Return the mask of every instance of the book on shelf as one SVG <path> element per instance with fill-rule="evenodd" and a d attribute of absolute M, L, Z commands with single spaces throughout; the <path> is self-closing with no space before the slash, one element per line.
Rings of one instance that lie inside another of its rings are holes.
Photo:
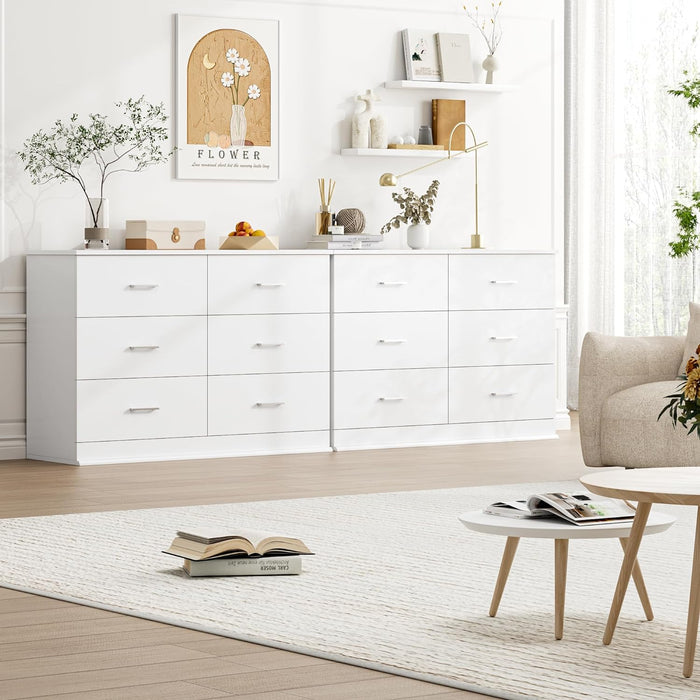
<path fill-rule="evenodd" d="M 163 551 L 169 554 L 196 561 L 228 556 L 257 557 L 269 555 L 313 554 L 299 538 L 272 535 L 248 530 L 239 530 L 237 534 L 230 534 L 212 529 L 201 528 L 194 531 L 179 531 L 168 549 Z"/>
<path fill-rule="evenodd" d="M 223 557 L 199 561 L 184 559 L 183 568 L 190 577 L 210 576 L 254 576 L 277 575 L 296 575 L 302 572 L 302 557 L 295 555 L 284 557 Z"/>
<path fill-rule="evenodd" d="M 403 29 L 402 36 L 407 80 L 440 81 L 440 74 L 435 33 L 430 31 L 417 29 Z"/>
<path fill-rule="evenodd" d="M 525 519 L 555 517 L 580 526 L 609 523 L 632 522 L 636 511 L 624 501 L 609 499 L 599 499 L 587 493 L 571 494 L 553 492 L 533 495 L 527 499 L 492 503 L 483 509 L 485 513 L 507 517 Z"/>
<path fill-rule="evenodd" d="M 466 108 L 465 100 L 449 99 L 432 99 L 432 130 L 434 143 L 448 148 L 450 134 L 457 123 L 465 122 Z M 464 150 L 466 141 L 465 136 L 466 127 L 461 127 L 454 131 L 452 142 L 452 151 Z"/>
<path fill-rule="evenodd" d="M 379 250 L 384 248 L 383 241 L 320 241 L 312 239 L 307 244 L 307 249 L 342 250 Z M 314 238 L 320 238 L 318 236 Z"/>
<path fill-rule="evenodd" d="M 345 242 L 349 241 L 374 242 L 383 240 L 383 234 L 318 234 L 311 240 L 320 241 L 331 241 L 335 242 L 338 241 Z"/>
<path fill-rule="evenodd" d="M 474 78 L 470 47 L 470 38 L 468 34 L 437 33 L 437 47 L 440 71 L 442 80 L 446 82 L 460 82 L 469 83 L 473 82 Z"/>

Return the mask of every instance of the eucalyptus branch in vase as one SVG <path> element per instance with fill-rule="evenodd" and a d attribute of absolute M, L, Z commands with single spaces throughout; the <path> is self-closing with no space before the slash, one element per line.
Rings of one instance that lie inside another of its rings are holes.
<path fill-rule="evenodd" d="M 401 211 L 386 223 L 381 229 L 381 234 L 386 234 L 393 228 L 399 228 L 401 223 L 412 224 L 426 223 L 430 224 L 440 182 L 434 179 L 423 196 L 418 197 L 410 188 L 403 187 L 403 195 L 397 192 L 392 193 L 392 198 L 399 206 Z"/>

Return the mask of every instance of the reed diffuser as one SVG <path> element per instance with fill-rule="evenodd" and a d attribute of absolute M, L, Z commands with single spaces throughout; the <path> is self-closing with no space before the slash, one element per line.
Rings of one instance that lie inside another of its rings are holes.
<path fill-rule="evenodd" d="M 319 235 L 328 234 L 329 226 L 332 226 L 332 215 L 330 207 L 331 202 L 335 187 L 335 180 L 329 179 L 327 188 L 325 178 L 320 178 L 318 181 L 320 196 L 320 211 L 316 215 L 315 235 Z"/>

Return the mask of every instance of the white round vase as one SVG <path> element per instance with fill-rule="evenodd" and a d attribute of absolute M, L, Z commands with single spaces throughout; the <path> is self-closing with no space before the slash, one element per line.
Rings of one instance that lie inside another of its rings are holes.
<path fill-rule="evenodd" d="M 486 72 L 485 84 L 493 84 L 493 72 L 498 69 L 499 65 L 494 55 L 493 54 L 489 54 L 482 63 L 482 67 Z"/>
<path fill-rule="evenodd" d="M 415 249 L 420 249 L 427 248 L 429 244 L 429 228 L 427 224 L 423 223 L 416 224 L 410 224 L 407 228 L 407 243 L 410 248 Z"/>

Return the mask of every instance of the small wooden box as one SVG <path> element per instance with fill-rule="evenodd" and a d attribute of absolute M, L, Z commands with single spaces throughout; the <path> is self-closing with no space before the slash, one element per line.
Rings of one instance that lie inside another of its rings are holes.
<path fill-rule="evenodd" d="M 221 239 L 220 250 L 279 250 L 278 236 L 229 236 Z"/>
<path fill-rule="evenodd" d="M 126 228 L 125 249 L 130 250 L 184 250 L 205 249 L 205 221 L 182 221 L 126 220 Z"/>

